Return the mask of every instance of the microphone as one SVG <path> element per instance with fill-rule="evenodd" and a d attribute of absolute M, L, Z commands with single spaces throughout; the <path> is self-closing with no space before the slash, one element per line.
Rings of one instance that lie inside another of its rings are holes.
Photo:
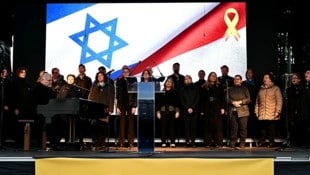
<path fill-rule="evenodd" d="M 71 85 L 75 86 L 74 87 L 78 88 L 79 92 L 80 90 L 87 91 L 91 91 L 89 89 L 79 86 L 75 83 Z"/>
<path fill-rule="evenodd" d="M 115 71 L 116 70 L 112 69 L 106 73 L 108 75 Z"/>

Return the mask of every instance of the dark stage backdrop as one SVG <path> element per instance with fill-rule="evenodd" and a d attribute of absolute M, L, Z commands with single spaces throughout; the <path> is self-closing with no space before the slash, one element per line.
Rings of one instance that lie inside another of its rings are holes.
<path fill-rule="evenodd" d="M 269 2 L 267 3 L 250 1 L 252 2 L 247 2 L 247 51 L 248 67 L 253 68 L 257 72 L 258 76 L 267 71 L 272 71 L 277 72 L 279 68 L 277 62 L 277 32 L 283 30 L 286 25 L 286 20 L 282 18 L 283 11 L 286 7 L 286 4 L 279 4 L 275 2 Z M 39 71 L 45 67 L 45 14 L 46 16 L 45 7 L 46 3 L 24 3 L 18 4 L 15 5 L 15 22 L 14 41 L 13 70 L 20 66 L 25 66 L 29 68 L 29 73 L 28 75 L 30 79 L 35 80 Z"/>
<path fill-rule="evenodd" d="M 14 39 L 13 62 L 13 68 L 15 71 L 17 67 L 24 66 L 28 68 L 27 77 L 34 81 L 37 77 L 40 70 L 44 69 L 45 64 L 44 60 L 45 54 L 45 7 L 44 3 L 22 3 L 20 4 L 16 4 L 15 9 L 15 26 Z"/>

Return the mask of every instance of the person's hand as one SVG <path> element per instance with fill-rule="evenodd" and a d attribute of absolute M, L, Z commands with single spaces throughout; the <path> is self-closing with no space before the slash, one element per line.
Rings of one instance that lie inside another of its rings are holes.
<path fill-rule="evenodd" d="M 156 115 L 158 119 L 161 119 L 161 113 L 159 112 L 155 113 L 158 115 Z"/>
<path fill-rule="evenodd" d="M 188 108 L 187 112 L 190 114 L 193 113 L 193 109 L 192 108 Z"/>
<path fill-rule="evenodd" d="M 117 114 L 121 114 L 121 112 L 119 108 L 117 106 L 116 112 Z"/>
<path fill-rule="evenodd" d="M 223 109 L 221 109 L 221 115 L 224 115 L 225 114 L 225 110 Z"/>
<path fill-rule="evenodd" d="M 237 104 L 237 101 L 232 101 L 232 104 L 235 108 Z"/>
<path fill-rule="evenodd" d="M 9 109 L 9 106 L 8 105 L 4 105 L 3 109 L 6 111 L 10 110 Z"/>
<path fill-rule="evenodd" d="M 278 112 L 275 113 L 275 118 L 280 118 L 280 113 Z"/>
<path fill-rule="evenodd" d="M 136 107 L 133 107 L 131 110 L 131 114 L 135 114 L 136 112 Z"/>
<path fill-rule="evenodd" d="M 16 109 L 15 108 L 14 113 L 17 117 L 19 115 L 19 111 L 20 110 Z"/>
<path fill-rule="evenodd" d="M 100 121 L 108 123 L 109 122 L 109 118 L 107 117 L 105 118 L 99 118 Z"/>
<path fill-rule="evenodd" d="M 233 101 L 232 103 L 234 107 L 241 107 L 242 101 Z"/>
<path fill-rule="evenodd" d="M 175 114 L 175 118 L 179 118 L 179 114 L 180 116 L 179 112 L 176 112 Z"/>

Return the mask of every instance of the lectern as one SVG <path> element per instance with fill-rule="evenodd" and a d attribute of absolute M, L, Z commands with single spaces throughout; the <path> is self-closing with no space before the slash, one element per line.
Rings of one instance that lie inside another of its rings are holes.
<path fill-rule="evenodd" d="M 137 94 L 138 105 L 137 130 L 137 138 L 138 142 L 137 147 L 138 153 L 154 153 L 155 145 L 155 138 L 154 140 L 155 134 L 155 83 L 153 82 L 140 82 L 138 83 Z"/>

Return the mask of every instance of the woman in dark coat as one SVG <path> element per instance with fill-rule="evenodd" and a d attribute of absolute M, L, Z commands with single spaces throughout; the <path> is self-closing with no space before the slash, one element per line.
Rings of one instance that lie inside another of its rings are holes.
<path fill-rule="evenodd" d="M 115 88 L 114 88 L 113 84 L 107 83 L 106 84 L 105 77 L 105 76 L 103 72 L 98 72 L 96 75 L 95 80 L 90 89 L 90 92 L 88 96 L 88 99 L 95 102 L 100 103 L 107 105 L 107 109 L 102 109 L 102 115 L 100 116 L 96 116 L 95 129 L 94 134 L 93 132 L 94 148 L 98 150 L 105 147 L 106 142 L 105 142 L 108 135 L 108 116 L 106 115 L 110 115 L 113 113 L 114 105 Z"/>
<path fill-rule="evenodd" d="M 208 76 L 206 84 L 203 86 L 205 87 L 203 91 L 204 91 L 203 96 L 202 95 L 203 100 L 201 108 L 202 114 L 201 114 L 204 119 L 205 125 L 204 123 L 205 128 L 204 133 L 204 140 L 206 147 L 208 147 L 213 146 L 211 141 L 214 141 L 214 146 L 218 148 L 222 146 L 223 142 L 223 129 L 222 116 L 224 113 L 224 105 L 225 107 L 224 99 L 223 88 L 219 83 L 217 78 L 217 74 L 214 72 L 210 72 Z"/>
<path fill-rule="evenodd" d="M 197 126 L 197 118 L 199 106 L 198 107 L 200 95 L 199 97 L 199 91 L 198 87 L 194 85 L 192 81 L 192 77 L 188 75 L 185 75 L 184 82 L 184 87 L 181 88 L 179 92 L 180 97 L 180 101 L 183 111 L 184 109 L 183 115 L 184 113 L 184 133 L 185 135 L 186 147 L 190 146 L 195 147 L 196 132 Z"/>
<path fill-rule="evenodd" d="M 179 102 L 178 93 L 174 88 L 173 79 L 169 78 L 165 81 L 164 86 L 164 93 L 160 93 L 157 100 L 157 117 L 160 121 L 160 126 L 162 147 L 166 147 L 167 141 L 167 139 L 170 139 L 170 147 L 174 148 L 176 146 L 175 143 L 175 130 L 176 120 L 179 116 Z"/>

